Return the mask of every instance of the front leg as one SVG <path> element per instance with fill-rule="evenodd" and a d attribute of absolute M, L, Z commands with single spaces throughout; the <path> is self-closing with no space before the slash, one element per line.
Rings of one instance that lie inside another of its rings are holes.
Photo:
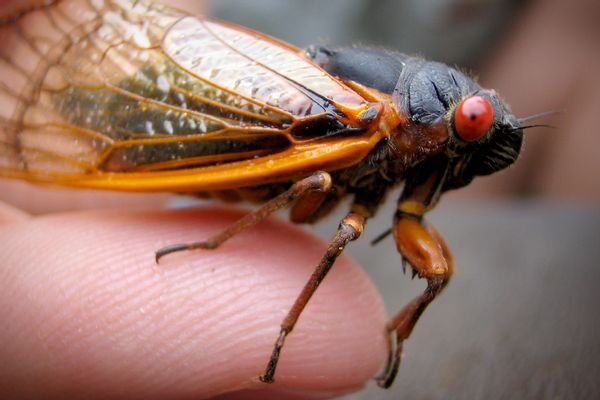
<path fill-rule="evenodd" d="M 403 258 L 413 269 L 413 273 L 427 280 L 427 287 L 424 292 L 409 303 L 393 318 L 389 321 L 386 328 L 390 335 L 395 335 L 395 349 L 391 351 L 386 370 L 378 380 L 380 386 L 387 388 L 392 384 L 398 371 L 402 354 L 403 341 L 408 338 L 422 313 L 447 284 L 454 271 L 453 257 L 444 240 L 434 227 L 424 221 L 420 221 L 411 216 L 399 215 L 396 219 L 393 232 L 397 247 Z M 390 345 L 391 349 L 394 345 Z"/>
<path fill-rule="evenodd" d="M 393 318 L 387 324 L 389 352 L 387 365 L 383 373 L 377 380 L 380 386 L 387 388 L 392 384 L 398 372 L 402 355 L 403 343 L 411 334 L 419 318 L 427 307 L 445 287 L 454 272 L 454 264 L 452 254 L 443 238 L 435 228 L 424 220 L 423 216 L 438 200 L 445 176 L 445 171 L 430 174 L 427 179 L 419 180 L 417 184 L 408 184 L 399 202 L 392 231 L 397 247 L 403 258 L 403 263 L 408 263 L 413 270 L 413 274 L 427 280 L 427 287 L 424 292 L 409 303 Z"/>

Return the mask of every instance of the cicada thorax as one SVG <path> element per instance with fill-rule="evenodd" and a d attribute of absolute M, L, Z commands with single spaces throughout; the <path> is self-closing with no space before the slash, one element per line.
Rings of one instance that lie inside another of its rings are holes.
<path fill-rule="evenodd" d="M 380 169 L 390 180 L 398 182 L 406 178 L 406 172 L 422 170 L 428 171 L 432 168 L 447 168 L 449 172 L 444 180 L 442 191 L 458 188 L 467 185 L 477 175 L 487 175 L 505 168 L 515 162 L 520 152 L 523 136 L 519 121 L 494 91 L 484 89 L 466 74 L 447 65 L 380 49 L 362 48 L 349 48 L 334 50 L 316 46 L 308 51 L 309 56 L 330 73 L 347 83 L 357 82 L 373 91 L 382 92 L 392 98 L 386 103 L 392 103 L 398 115 L 397 123 L 390 125 L 389 145 L 378 159 L 383 161 Z"/>

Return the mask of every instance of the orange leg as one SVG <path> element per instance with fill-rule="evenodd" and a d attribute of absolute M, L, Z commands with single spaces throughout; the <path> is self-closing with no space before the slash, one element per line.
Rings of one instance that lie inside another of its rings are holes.
<path fill-rule="evenodd" d="M 398 372 L 402 353 L 403 343 L 409 336 L 422 313 L 447 284 L 454 270 L 453 258 L 443 238 L 432 226 L 423 221 L 420 217 L 399 212 L 396 218 L 393 232 L 397 247 L 405 261 L 409 263 L 418 277 L 427 279 L 428 285 L 424 292 L 409 303 L 392 319 L 387 324 L 389 352 L 387 367 L 381 376 L 376 379 L 380 387 L 388 388 L 392 384 Z"/>

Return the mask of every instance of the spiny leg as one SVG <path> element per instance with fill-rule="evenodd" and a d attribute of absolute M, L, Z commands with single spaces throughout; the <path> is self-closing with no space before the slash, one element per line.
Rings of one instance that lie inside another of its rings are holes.
<path fill-rule="evenodd" d="M 274 383 L 274 376 L 281 351 L 286 337 L 293 329 L 300 315 L 308 302 L 338 257 L 349 242 L 357 239 L 362 233 L 365 221 L 364 216 L 354 213 L 349 213 L 341 222 L 336 232 L 330 242 L 325 254 L 298 296 L 281 325 L 280 333 L 275 343 L 273 351 L 264 374 L 260 379 L 264 383 Z"/>
<path fill-rule="evenodd" d="M 377 380 L 379 386 L 386 388 L 390 387 L 398 372 L 402 355 L 403 343 L 411 334 L 419 318 L 427 307 L 445 287 L 453 273 L 454 269 L 452 256 L 445 242 L 439 233 L 431 226 L 416 218 L 399 213 L 394 229 L 394 234 L 398 249 L 420 278 L 427 278 L 427 287 L 424 292 L 409 303 L 392 319 L 388 323 L 386 327 L 388 334 L 394 336 L 394 341 L 389 338 L 390 353 L 388 357 L 388 363 L 384 372 Z"/>
<path fill-rule="evenodd" d="M 288 190 L 272 199 L 263 205 L 258 209 L 249 213 L 221 232 L 204 241 L 198 242 L 171 245 L 158 250 L 155 255 L 157 264 L 163 256 L 176 252 L 197 249 L 215 249 L 227 240 L 239 233 L 252 227 L 273 213 L 288 206 L 305 195 L 312 192 L 326 192 L 330 190 L 332 186 L 332 180 L 330 175 L 326 172 L 318 171 L 312 175 L 292 185 Z"/>
<path fill-rule="evenodd" d="M 452 256 L 443 238 L 433 227 L 424 221 L 423 215 L 438 202 L 448 171 L 448 165 L 440 165 L 438 160 L 420 167 L 408 175 L 402 195 L 399 201 L 392 231 L 398 249 L 402 256 L 402 262 L 403 270 L 408 263 L 413 269 L 413 275 L 418 274 L 420 278 L 427 278 L 428 285 L 424 292 L 409 303 L 387 324 L 388 340 L 388 355 L 386 367 L 381 375 L 377 379 L 378 385 L 387 388 L 392 384 L 399 370 L 403 347 L 403 343 L 410 335 L 419 318 L 427 307 L 446 285 L 453 272 L 454 268 Z"/>

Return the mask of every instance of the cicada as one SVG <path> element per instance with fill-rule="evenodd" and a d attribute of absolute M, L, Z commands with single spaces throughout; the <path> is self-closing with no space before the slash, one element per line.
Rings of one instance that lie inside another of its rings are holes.
<path fill-rule="evenodd" d="M 452 255 L 441 235 L 423 216 L 436 205 L 442 193 L 468 185 L 476 176 L 488 175 L 514 164 L 522 145 L 523 124 L 493 90 L 486 90 L 462 72 L 447 65 L 381 49 L 312 47 L 304 51 L 252 30 L 141 0 L 45 0 L 1 24 L 0 85 L 0 176 L 74 187 L 121 191 L 180 192 L 262 202 L 261 206 L 227 229 L 203 241 L 166 247 L 157 251 L 156 259 L 178 250 L 213 249 L 278 210 L 289 207 L 292 222 L 310 223 L 326 215 L 343 197 L 352 197 L 352 205 L 336 230 L 323 257 L 284 320 L 261 381 L 272 383 L 282 347 L 311 296 L 348 243 L 358 238 L 390 189 L 403 184 L 391 230 L 404 263 L 429 284 L 423 293 L 407 305 L 387 324 L 389 354 L 386 367 L 377 382 L 389 388 L 398 370 L 403 345 L 426 307 L 446 286 L 454 270 Z"/>

